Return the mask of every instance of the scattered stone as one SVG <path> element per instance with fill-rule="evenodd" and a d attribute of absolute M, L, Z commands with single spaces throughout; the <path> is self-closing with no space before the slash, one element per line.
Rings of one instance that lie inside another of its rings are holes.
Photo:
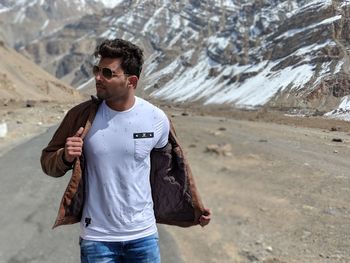
<path fill-rule="evenodd" d="M 261 139 L 257 142 L 267 142 L 269 141 L 265 139 Z"/>
<path fill-rule="evenodd" d="M 22 124 L 23 122 L 19 120 L 17 120 L 16 123 L 18 124 Z"/>
<path fill-rule="evenodd" d="M 189 148 L 196 148 L 196 145 L 195 144 L 191 144 L 190 143 Z"/>
<path fill-rule="evenodd" d="M 309 237 L 309 235 L 310 237 L 312 233 L 309 231 L 304 230 L 303 233 L 302 237 L 300 238 L 303 240 Z"/>
<path fill-rule="evenodd" d="M 258 262 L 259 260 L 257 256 L 255 256 L 252 252 L 244 250 L 245 251 L 240 252 L 241 255 L 245 257 L 251 262 Z"/>
<path fill-rule="evenodd" d="M 232 170 L 228 167 L 225 166 L 223 167 L 218 171 L 221 172 L 232 172 Z"/>
<path fill-rule="evenodd" d="M 342 142 L 344 141 L 340 138 L 333 138 L 332 141 L 335 142 Z"/>
<path fill-rule="evenodd" d="M 286 263 L 286 262 L 274 257 L 275 258 L 269 258 L 263 261 L 263 263 Z"/>
<path fill-rule="evenodd" d="M 221 132 L 219 131 L 214 131 L 212 132 L 209 133 L 215 136 L 221 135 Z"/>
<path fill-rule="evenodd" d="M 328 208 L 324 210 L 325 215 L 326 214 L 335 216 L 337 213 L 336 208 L 332 207 L 328 207 Z"/>
<path fill-rule="evenodd" d="M 271 253 L 273 250 L 271 246 L 267 246 L 265 249 L 266 251 Z"/>
<path fill-rule="evenodd" d="M 339 127 L 331 127 L 330 131 L 338 131 L 342 128 Z"/>
<path fill-rule="evenodd" d="M 306 210 L 314 210 L 315 208 L 311 206 L 307 205 L 303 205 L 302 208 Z"/>
<path fill-rule="evenodd" d="M 188 116 L 190 115 L 186 112 L 184 112 L 180 115 L 184 116 Z"/>
<path fill-rule="evenodd" d="M 334 150 L 333 153 L 338 153 L 338 150 Z"/>
<path fill-rule="evenodd" d="M 33 100 L 27 100 L 26 105 L 26 107 L 34 107 L 35 105 L 35 101 Z"/>
<path fill-rule="evenodd" d="M 255 245 L 262 245 L 262 241 L 256 240 L 255 243 Z"/>
<path fill-rule="evenodd" d="M 261 207 L 258 209 L 263 212 L 267 212 L 268 210 L 268 209 Z"/>
<path fill-rule="evenodd" d="M 217 129 L 220 131 L 226 131 L 226 128 L 225 127 L 221 127 Z"/>
<path fill-rule="evenodd" d="M 231 144 L 209 144 L 211 145 L 207 145 L 205 152 L 207 152 L 214 153 L 221 156 L 232 156 L 232 148 Z"/>
<path fill-rule="evenodd" d="M 0 138 L 4 138 L 6 137 L 8 132 L 7 123 L 3 122 L 4 123 L 0 123 Z"/>
<path fill-rule="evenodd" d="M 42 122 L 38 122 L 37 125 L 40 126 L 44 124 Z"/>

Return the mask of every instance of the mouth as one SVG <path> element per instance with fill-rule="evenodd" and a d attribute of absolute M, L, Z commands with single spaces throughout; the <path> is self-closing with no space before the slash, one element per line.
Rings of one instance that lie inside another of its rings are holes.
<path fill-rule="evenodd" d="M 105 87 L 101 84 L 96 84 L 96 89 L 102 90 L 100 89 L 105 89 Z"/>

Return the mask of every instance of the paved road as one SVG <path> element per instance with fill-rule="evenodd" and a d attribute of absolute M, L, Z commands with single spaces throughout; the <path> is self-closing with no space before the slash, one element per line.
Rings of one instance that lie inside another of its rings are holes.
<path fill-rule="evenodd" d="M 60 263 L 79 262 L 79 248 L 78 244 L 79 226 L 75 225 L 59 227 L 53 230 L 51 228 L 57 213 L 57 209 L 63 192 L 70 177 L 52 178 L 44 175 L 40 167 L 39 161 L 41 149 L 45 146 L 51 137 L 54 129 L 49 129 L 49 131 L 17 147 L 1 157 L 0 158 L 0 200 L 2 201 L 0 219 L 0 263 L 37 263 L 41 262 Z M 168 263 L 174 262 L 179 263 L 183 262 L 180 255 L 176 244 L 173 239 L 163 227 L 159 225 L 159 232 L 161 243 L 161 247 L 162 261 Z"/>

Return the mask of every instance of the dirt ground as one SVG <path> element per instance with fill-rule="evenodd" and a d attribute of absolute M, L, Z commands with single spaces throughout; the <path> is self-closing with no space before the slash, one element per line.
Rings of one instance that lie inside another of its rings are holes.
<path fill-rule="evenodd" d="M 188 158 L 204 203 L 213 211 L 213 219 L 210 225 L 204 228 L 196 227 L 183 229 L 177 227 L 165 226 L 177 242 L 184 262 L 266 262 L 350 262 L 350 220 L 349 163 L 350 149 L 349 123 L 324 119 L 320 117 L 290 117 L 278 112 L 260 111 L 241 111 L 224 108 L 182 107 L 160 103 L 162 108 L 168 113 L 175 125 L 179 139 Z M 7 122 L 9 129 L 8 137 L 0 139 L 0 154 L 60 121 L 71 105 L 63 105 L 42 103 L 29 107 L 22 105 L 0 107 L 0 120 Z"/>
<path fill-rule="evenodd" d="M 205 204 L 213 210 L 213 222 L 207 229 L 186 230 L 170 228 L 187 257 L 193 262 L 350 262 L 349 244 L 350 225 L 349 218 L 350 214 L 349 179 L 348 171 L 350 167 L 348 160 L 350 138 L 347 133 L 325 129 L 300 127 L 299 122 L 288 118 L 283 120 L 290 125 L 282 125 L 269 122 L 238 120 L 230 118 L 192 115 L 184 116 L 180 115 L 173 118 L 183 145 L 191 162 Z M 325 121 L 319 127 L 332 127 L 336 123 Z M 334 126 L 338 129 L 346 129 L 346 122 L 344 126 Z M 224 146 L 220 149 L 213 148 L 216 144 Z M 195 253 L 202 247 L 203 254 Z M 192 231 L 196 233 L 194 238 Z"/>

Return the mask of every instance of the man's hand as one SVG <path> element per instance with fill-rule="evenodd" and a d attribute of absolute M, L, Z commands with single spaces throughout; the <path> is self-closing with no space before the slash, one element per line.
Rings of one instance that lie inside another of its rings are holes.
<path fill-rule="evenodd" d="M 81 138 L 82 132 L 83 134 L 84 129 L 85 128 L 81 127 L 79 129 L 73 137 L 68 137 L 66 140 L 64 152 L 64 156 L 63 157 L 66 162 L 71 163 L 75 160 L 76 157 L 80 157 L 82 153 L 83 140 Z"/>
<path fill-rule="evenodd" d="M 204 208 L 204 214 L 200 217 L 199 221 L 201 226 L 203 227 L 207 225 L 207 223 L 208 225 L 211 219 L 211 210 L 207 208 Z"/>

